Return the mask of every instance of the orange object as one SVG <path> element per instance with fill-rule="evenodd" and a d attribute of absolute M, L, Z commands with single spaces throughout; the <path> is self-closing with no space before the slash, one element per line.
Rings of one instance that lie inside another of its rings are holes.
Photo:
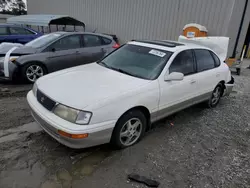
<path fill-rule="evenodd" d="M 236 59 L 234 58 L 229 58 L 225 61 L 226 63 L 230 68 L 236 61 Z"/>
<path fill-rule="evenodd" d="M 206 27 L 203 26 L 198 24 L 192 23 L 190 24 L 185 25 L 185 27 L 183 29 L 183 35 L 187 37 L 187 38 L 202 37 L 206 37 L 208 36 L 208 32 L 206 28 Z"/>
<path fill-rule="evenodd" d="M 58 133 L 63 136 L 66 137 L 74 139 L 81 139 L 89 137 L 88 136 L 88 134 L 87 133 L 81 134 L 72 134 L 59 130 L 58 129 Z"/>

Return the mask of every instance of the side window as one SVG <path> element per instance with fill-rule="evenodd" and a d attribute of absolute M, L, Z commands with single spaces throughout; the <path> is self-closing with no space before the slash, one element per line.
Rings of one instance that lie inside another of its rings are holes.
<path fill-rule="evenodd" d="M 103 43 L 105 45 L 111 44 L 112 40 L 108 39 L 109 38 L 102 37 Z"/>
<path fill-rule="evenodd" d="M 212 69 L 215 67 L 215 63 L 213 58 L 211 54 L 210 55 L 210 51 L 206 50 L 198 49 L 200 50 L 195 50 L 194 49 L 197 63 L 197 71 L 200 72 L 207 70 Z"/>
<path fill-rule="evenodd" d="M 220 60 L 217 55 L 212 52 L 210 52 L 212 55 L 214 59 L 215 63 L 215 67 L 219 67 L 221 63 Z"/>
<path fill-rule="evenodd" d="M 98 46 L 102 45 L 102 41 L 101 40 L 98 36 L 94 35 L 84 35 L 84 46 L 87 47 L 91 47 Z"/>
<path fill-rule="evenodd" d="M 10 27 L 9 30 L 10 28 L 10 33 L 13 35 L 33 35 L 34 33 L 28 30 L 28 29 L 16 27 Z"/>
<path fill-rule="evenodd" d="M 0 27 L 0 36 L 3 35 L 8 35 L 8 32 L 7 27 Z"/>
<path fill-rule="evenodd" d="M 72 36 L 67 36 L 61 39 L 60 39 L 51 45 L 50 49 L 53 49 L 53 47 L 56 51 L 72 49 L 81 48 L 81 39 L 80 35 L 70 35 Z"/>
<path fill-rule="evenodd" d="M 187 75 L 195 73 L 195 66 L 194 61 L 193 54 L 191 50 L 187 50 L 179 53 L 175 58 L 170 66 L 169 71 L 169 73 L 175 72 L 179 72 L 185 74 L 183 75 Z"/>

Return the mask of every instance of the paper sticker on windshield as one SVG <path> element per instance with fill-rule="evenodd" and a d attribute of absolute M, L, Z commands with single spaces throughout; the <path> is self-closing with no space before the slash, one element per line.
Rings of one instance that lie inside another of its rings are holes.
<path fill-rule="evenodd" d="M 166 53 L 156 50 L 152 49 L 154 50 L 149 51 L 149 53 L 160 57 L 163 57 L 167 54 Z"/>

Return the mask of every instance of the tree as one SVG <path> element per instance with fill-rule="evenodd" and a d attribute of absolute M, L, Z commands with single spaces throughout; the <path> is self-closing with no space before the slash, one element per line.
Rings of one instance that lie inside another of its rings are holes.
<path fill-rule="evenodd" d="M 1 13 L 6 13 L 16 15 L 26 14 L 27 12 L 26 8 L 26 4 L 22 1 L 24 0 L 0 0 L 0 9 L 2 9 Z"/>

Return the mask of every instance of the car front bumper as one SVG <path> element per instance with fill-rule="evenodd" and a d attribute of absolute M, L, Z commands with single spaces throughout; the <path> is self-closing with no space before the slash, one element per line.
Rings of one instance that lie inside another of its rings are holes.
<path fill-rule="evenodd" d="M 2 62 L 0 62 L 0 79 L 3 80 L 12 80 L 14 75 L 18 70 L 18 66 L 13 63 L 9 63 L 9 76 L 7 77 L 5 76 L 4 71 L 4 63 Z"/>
<path fill-rule="evenodd" d="M 107 143 L 109 143 L 111 138 L 113 129 L 115 125 L 116 121 L 110 121 L 97 124 L 87 125 L 78 125 L 65 121 L 43 107 L 37 100 L 32 91 L 30 91 L 27 96 L 27 100 L 30 107 L 32 115 L 38 124 L 51 136 L 55 139 L 62 144 L 74 149 L 85 148 L 90 147 Z M 71 134 L 88 134 L 88 138 L 78 139 L 74 139 L 60 135 L 58 132 L 59 130 Z"/>

